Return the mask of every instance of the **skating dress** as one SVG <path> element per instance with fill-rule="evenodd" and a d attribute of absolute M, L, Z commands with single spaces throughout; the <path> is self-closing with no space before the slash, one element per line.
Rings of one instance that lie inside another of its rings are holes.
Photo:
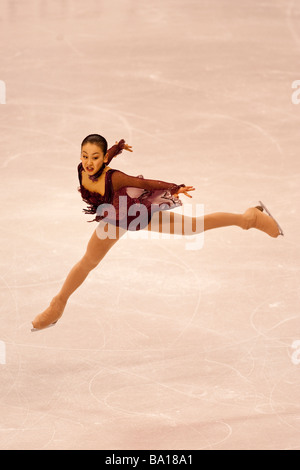
<path fill-rule="evenodd" d="M 158 180 L 145 179 L 142 174 L 136 177 L 128 175 L 118 170 L 110 168 L 107 164 L 97 172 L 97 178 L 88 176 L 81 163 L 78 166 L 78 176 L 80 185 L 78 189 L 84 202 L 88 204 L 88 208 L 82 210 L 87 214 L 96 214 L 96 218 L 87 222 L 106 220 L 104 221 L 129 230 L 136 231 L 145 228 L 149 223 L 154 213 L 160 211 L 172 209 L 182 205 L 182 201 L 178 197 L 177 193 L 180 187 L 185 186 L 184 184 L 177 185 Z M 114 156 L 120 152 L 120 150 L 112 147 L 111 152 Z"/>

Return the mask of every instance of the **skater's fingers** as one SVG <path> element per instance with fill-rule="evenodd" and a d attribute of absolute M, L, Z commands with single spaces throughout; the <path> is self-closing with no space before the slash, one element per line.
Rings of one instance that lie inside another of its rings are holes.
<path fill-rule="evenodd" d="M 182 192 L 195 190 L 196 189 L 192 186 L 183 186 L 180 188 L 181 192 Z"/>
<path fill-rule="evenodd" d="M 132 149 L 132 146 L 130 146 L 127 144 L 125 144 L 124 149 L 128 151 L 132 152 L 134 151 L 130 149 Z"/>
<path fill-rule="evenodd" d="M 196 189 L 192 186 L 182 186 L 181 188 L 180 186 L 178 193 L 182 193 L 186 196 L 190 198 L 191 198 L 193 197 L 186 192 L 188 191 L 192 191 Z"/>

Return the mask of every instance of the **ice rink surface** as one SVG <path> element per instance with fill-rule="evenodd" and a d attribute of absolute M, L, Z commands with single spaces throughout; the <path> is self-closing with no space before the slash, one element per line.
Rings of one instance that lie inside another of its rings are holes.
<path fill-rule="evenodd" d="M 149 449 L 226 449 L 300 449 L 299 203 L 300 81 L 300 4 L 292 0 L 75 0 L 1 0 L 0 21 L 1 230 L 0 449 Z M 32 334 L 30 321 L 50 304 L 72 266 L 80 259 L 97 224 L 81 211 L 85 206 L 78 192 L 77 168 L 82 138 L 94 132 L 105 136 L 111 146 L 123 137 L 135 152 L 124 152 L 109 165 L 131 175 L 195 186 L 192 200 L 180 195 L 184 205 L 204 203 L 205 213 L 220 211 L 241 213 L 262 199 L 280 223 L 286 235 L 275 240 L 256 230 L 244 231 L 235 226 L 206 232 L 202 249 L 187 250 L 186 239 L 144 239 L 141 232 L 119 241 L 69 300 L 63 316 L 55 327 Z"/>

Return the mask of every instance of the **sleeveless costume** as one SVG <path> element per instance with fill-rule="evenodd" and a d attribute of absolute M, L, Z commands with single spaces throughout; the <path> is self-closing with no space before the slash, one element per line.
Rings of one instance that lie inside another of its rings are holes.
<path fill-rule="evenodd" d="M 78 190 L 81 194 L 83 201 L 89 205 L 87 209 L 82 210 L 87 214 L 97 214 L 95 219 L 87 222 L 99 221 L 105 218 L 106 222 L 134 231 L 145 228 L 149 223 L 154 213 L 158 211 L 168 210 L 183 205 L 177 194 L 179 188 L 185 186 L 184 184 L 178 185 L 157 180 L 144 179 L 143 174 L 136 177 L 130 176 L 118 170 L 113 169 L 108 166 L 109 162 L 123 150 L 125 142 L 123 138 L 119 143 L 110 148 L 107 153 L 108 157 L 108 162 L 102 166 L 98 172 L 94 175 L 90 176 L 84 170 L 82 163 L 78 164 L 78 176 L 80 185 Z"/>

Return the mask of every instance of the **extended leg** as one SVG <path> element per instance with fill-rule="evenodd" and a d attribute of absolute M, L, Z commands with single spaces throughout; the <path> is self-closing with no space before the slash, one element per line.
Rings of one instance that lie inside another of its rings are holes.
<path fill-rule="evenodd" d="M 95 230 L 87 246 L 86 252 L 80 261 L 76 263 L 69 273 L 60 291 L 52 300 L 48 308 L 42 313 L 36 316 L 32 323 L 35 329 L 40 329 L 45 328 L 50 325 L 57 322 L 62 315 L 67 302 L 71 294 L 81 285 L 88 275 L 90 271 L 96 267 L 110 249 L 125 232 L 120 230 L 117 235 L 117 238 L 113 239 L 108 238 L 103 240 L 99 239 Z"/>
<path fill-rule="evenodd" d="M 280 228 L 275 220 L 270 216 L 264 213 L 261 205 L 247 209 L 244 214 L 239 214 L 220 212 L 209 214 L 202 217 L 191 217 L 172 212 L 169 212 L 169 218 L 162 211 L 154 213 L 151 220 L 146 229 L 154 232 L 183 235 L 191 235 L 201 233 L 208 230 L 230 226 L 237 226 L 245 230 L 252 228 L 258 229 L 264 232 L 273 238 L 277 238 L 281 233 Z"/>
<path fill-rule="evenodd" d="M 192 217 L 168 211 L 163 212 L 161 211 L 155 213 L 146 229 L 152 231 L 162 233 L 168 233 L 178 235 L 191 235 L 201 233 L 208 230 L 228 226 L 237 226 L 242 227 L 243 221 L 243 217 L 241 214 L 225 213 L 221 212 L 209 214 L 202 217 Z"/>

